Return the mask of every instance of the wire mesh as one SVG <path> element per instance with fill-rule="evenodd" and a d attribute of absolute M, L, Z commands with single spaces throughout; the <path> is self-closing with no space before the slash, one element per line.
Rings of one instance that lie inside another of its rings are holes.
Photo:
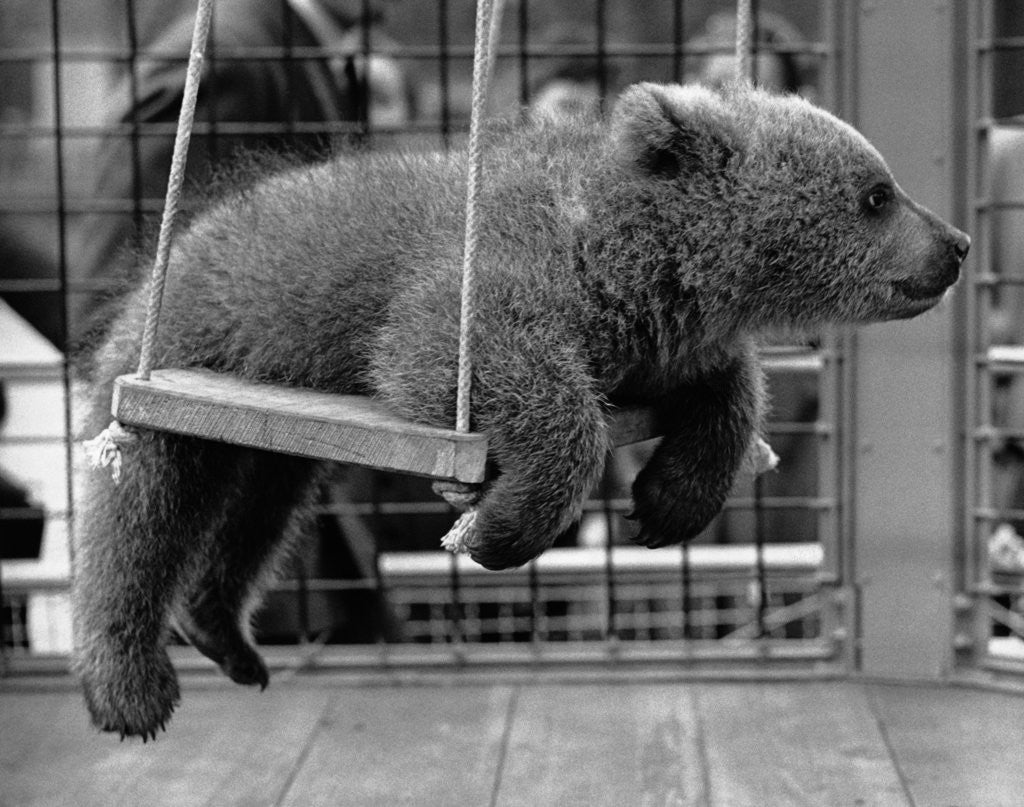
<path fill-rule="evenodd" d="M 338 643 L 442 645 L 461 648 L 499 644 L 538 648 L 596 642 L 605 647 L 705 647 L 728 658 L 740 649 L 790 643 L 814 660 L 839 657 L 836 639 L 847 619 L 843 606 L 843 342 L 836 334 L 820 334 L 811 343 L 767 345 L 765 355 L 776 405 L 767 436 L 784 458 L 781 472 L 738 485 L 721 516 L 695 545 L 634 559 L 627 473 L 605 481 L 579 523 L 549 555 L 517 572 L 486 576 L 435 549 L 453 514 L 421 482 L 353 471 L 323 495 L 317 525 L 296 565 L 279 586 L 257 624 L 262 641 L 288 643 L 323 637 Z M 174 134 L 175 99 L 150 92 L 157 77 L 182 74 L 187 54 L 168 33 L 191 6 L 128 0 L 53 1 L 47 6 L 16 0 L 0 10 L 0 86 L 21 88 L 3 101 L 0 131 L 0 219 L 6 244 L 17 251 L 0 281 L 4 321 L 17 321 L 26 357 L 0 357 L 9 413 L 0 436 L 0 464 L 44 511 L 45 532 L 40 561 L 4 562 L 5 648 L 12 655 L 68 651 L 64 629 L 34 640 L 32 610 L 59 622 L 67 613 L 50 602 L 67 585 L 69 541 L 75 517 L 72 404 L 76 391 L 66 358 L 69 346 L 88 335 L 84 309 L 119 289 L 130 264 L 109 272 L 85 266 L 84 255 L 121 255 L 110 244 L 139 248 L 160 210 L 165 169 L 157 167 Z M 313 35 L 297 6 L 283 0 L 260 5 L 281 36 L 272 43 L 232 38 L 232 20 L 214 18 L 204 110 L 195 124 L 192 189 L 231 182 L 236 149 L 278 150 L 292 159 L 318 158 L 334 148 L 435 150 L 461 145 L 467 129 L 473 14 L 469 0 L 406 0 L 400 14 L 377 22 L 377 4 L 364 0 L 351 30 L 331 40 Z M 507 2 L 489 112 L 496 117 L 527 118 L 567 83 L 573 90 L 558 103 L 608 110 L 618 90 L 635 80 L 692 80 L 714 57 L 730 55 L 735 42 L 712 2 L 615 3 L 604 0 L 550 3 Z M 838 29 L 833 2 L 803 0 L 790 4 L 762 4 L 754 44 L 759 71 L 778 58 L 794 87 L 825 104 L 838 105 Z M 245 70 L 264 77 L 276 97 L 241 108 L 231 99 Z M 643 448 L 618 459 L 627 468 L 643 460 Z M 15 522 L 6 506 L 0 513 L 0 533 Z M 324 86 L 338 91 L 325 102 Z"/>

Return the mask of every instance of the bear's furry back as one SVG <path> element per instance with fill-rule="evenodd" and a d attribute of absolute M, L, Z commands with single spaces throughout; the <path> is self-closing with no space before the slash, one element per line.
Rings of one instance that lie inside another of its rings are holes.
<path fill-rule="evenodd" d="M 465 207 L 465 153 L 354 153 L 276 174 L 214 204 L 174 240 L 154 362 L 157 367 L 202 367 L 255 379 L 337 392 L 382 395 L 414 419 L 448 426 L 453 420 Z M 552 316 L 563 304 L 536 307 L 550 266 L 552 245 L 570 242 L 574 202 L 564 191 L 578 186 L 599 145 L 598 127 L 544 125 L 529 129 L 499 127 L 487 134 L 483 193 L 480 202 L 480 308 L 524 305 Z M 115 376 L 132 371 L 137 363 L 146 289 L 130 291 L 95 362 L 97 387 L 107 387 Z M 402 331 L 398 344 L 383 334 L 390 328 Z M 528 290 L 531 301 L 511 299 Z M 476 327 L 487 328 L 485 315 Z"/>

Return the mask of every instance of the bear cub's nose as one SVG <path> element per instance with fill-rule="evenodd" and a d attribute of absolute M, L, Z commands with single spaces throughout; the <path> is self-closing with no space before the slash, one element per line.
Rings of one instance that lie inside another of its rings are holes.
<path fill-rule="evenodd" d="M 953 248 L 958 260 L 962 263 L 968 253 L 971 243 L 971 239 L 969 235 L 958 230 L 954 230 L 953 237 Z"/>

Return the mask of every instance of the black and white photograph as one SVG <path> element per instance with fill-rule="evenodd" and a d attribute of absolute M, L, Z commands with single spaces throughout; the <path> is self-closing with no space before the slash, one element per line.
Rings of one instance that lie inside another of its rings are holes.
<path fill-rule="evenodd" d="M 0 807 L 1023 807 L 1024 771 L 1024 1 L 986 0 L 2 0 L 0 29 Z"/>

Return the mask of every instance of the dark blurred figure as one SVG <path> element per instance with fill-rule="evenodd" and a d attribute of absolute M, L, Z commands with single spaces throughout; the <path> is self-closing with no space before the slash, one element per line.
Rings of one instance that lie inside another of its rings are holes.
<path fill-rule="evenodd" d="M 241 150 L 288 153 L 293 160 L 318 158 L 327 152 L 337 137 L 357 137 L 369 122 L 371 95 L 378 103 L 387 94 L 373 93 L 373 72 L 366 71 L 366 46 L 381 35 L 362 27 L 378 24 L 386 2 L 355 0 L 216 0 L 188 157 L 184 209 L 195 191 L 209 185 L 219 168 Z M 174 131 L 183 96 L 185 68 L 194 25 L 195 3 L 176 0 L 143 14 L 135 73 L 125 75 L 111 92 L 106 124 L 117 129 L 103 138 L 96 161 L 97 181 L 93 200 L 110 205 L 113 211 L 87 215 L 70 233 L 69 270 L 71 283 L 85 288 L 69 300 L 72 344 L 102 328 L 102 317 L 93 317 L 113 285 L 133 270 L 141 233 L 152 226 L 164 198 L 173 147 Z M 296 55 L 311 47 L 326 50 L 313 56 Z"/>

